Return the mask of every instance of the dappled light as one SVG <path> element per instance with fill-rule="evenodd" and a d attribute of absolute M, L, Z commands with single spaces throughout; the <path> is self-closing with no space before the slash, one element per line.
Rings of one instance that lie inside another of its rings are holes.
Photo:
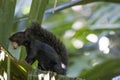
<path fill-rule="evenodd" d="M 29 13 L 32 0 L 27 1 L 29 0 L 20 0 L 19 2 L 18 0 L 15 10 L 15 15 L 18 16 L 27 15 Z"/>
<path fill-rule="evenodd" d="M 95 43 L 99 40 L 98 39 L 97 35 L 93 34 L 90 34 L 86 37 L 88 41 Z"/>
<path fill-rule="evenodd" d="M 38 76 L 39 80 L 42 80 L 40 79 L 44 78 L 44 80 L 48 80 L 50 76 L 49 77 L 49 72 L 48 74 L 44 75 L 46 74 L 39 74 Z"/>
<path fill-rule="evenodd" d="M 29 6 L 25 8 L 24 7 L 23 14 L 26 15 L 30 12 L 30 6 Z"/>
<path fill-rule="evenodd" d="M 6 54 L 5 53 L 2 49 L 3 49 L 0 45 L 0 65 L 1 67 L 1 62 L 5 61 Z M 0 74 L 0 80 L 7 80 L 8 79 L 7 76 L 7 72 L 3 71 L 3 74 Z M 1 70 L 0 69 L 0 71 L 1 71 Z"/>
<path fill-rule="evenodd" d="M 4 51 L 0 51 L 0 61 L 4 61 L 5 57 L 5 52 Z"/>
<path fill-rule="evenodd" d="M 52 77 L 51 74 L 51 72 L 49 72 L 42 74 L 38 74 L 38 79 L 41 80 L 50 80 L 48 79 L 52 80 L 56 80 L 55 75 L 56 75 L 55 73 Z"/>
<path fill-rule="evenodd" d="M 115 35 L 117 33 L 114 31 L 110 31 L 109 34 L 111 35 Z"/>
<path fill-rule="evenodd" d="M 99 62 L 95 60 L 92 60 L 92 66 L 97 66 L 95 65 L 99 64 Z"/>
<path fill-rule="evenodd" d="M 4 71 L 3 75 L 0 75 L 0 80 L 7 80 L 7 73 L 5 72 Z"/>
<path fill-rule="evenodd" d="M 89 56 L 91 54 L 89 52 L 85 52 L 84 54 L 85 56 Z"/>
<path fill-rule="evenodd" d="M 120 79 L 120 75 L 113 77 L 112 80 L 119 80 Z"/>
<path fill-rule="evenodd" d="M 101 50 L 104 54 L 108 54 L 110 50 L 109 48 L 110 42 L 108 38 L 104 36 L 105 37 L 101 37 L 99 41 L 99 46 L 100 52 Z"/>
<path fill-rule="evenodd" d="M 71 29 L 72 30 L 67 30 L 64 35 L 64 38 L 70 38 L 74 36 L 75 32 L 75 31 Z"/>
<path fill-rule="evenodd" d="M 80 40 L 76 39 L 72 39 L 72 43 L 74 47 L 78 49 L 83 47 L 84 45 L 84 43 Z"/>
<path fill-rule="evenodd" d="M 77 12 L 80 12 L 78 11 L 82 10 L 82 6 L 80 5 L 76 6 L 73 6 L 72 9 L 73 10 Z"/>
<path fill-rule="evenodd" d="M 76 21 L 72 26 L 72 27 L 74 30 L 78 30 L 82 28 L 84 23 L 81 21 Z"/>

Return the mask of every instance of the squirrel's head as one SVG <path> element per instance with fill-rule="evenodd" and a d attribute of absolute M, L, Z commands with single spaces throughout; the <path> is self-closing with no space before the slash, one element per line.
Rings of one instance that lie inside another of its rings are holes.
<path fill-rule="evenodd" d="M 14 48 L 15 50 L 18 46 L 23 45 L 27 45 L 31 40 L 32 42 L 32 34 L 30 29 L 29 28 L 27 29 L 23 32 L 18 32 L 12 35 L 9 39 L 12 43 L 13 50 Z"/>
<path fill-rule="evenodd" d="M 14 34 L 8 39 L 12 42 L 12 46 L 14 50 L 15 49 L 19 46 L 23 44 L 25 40 L 25 33 L 23 32 L 18 32 Z"/>

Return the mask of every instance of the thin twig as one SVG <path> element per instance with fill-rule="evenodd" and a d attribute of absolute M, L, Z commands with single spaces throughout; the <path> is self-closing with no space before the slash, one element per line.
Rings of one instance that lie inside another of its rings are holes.
<path fill-rule="evenodd" d="M 54 9 L 55 9 L 57 4 L 57 0 L 55 0 L 54 5 L 54 7 L 52 13 L 56 12 L 55 11 Z"/>

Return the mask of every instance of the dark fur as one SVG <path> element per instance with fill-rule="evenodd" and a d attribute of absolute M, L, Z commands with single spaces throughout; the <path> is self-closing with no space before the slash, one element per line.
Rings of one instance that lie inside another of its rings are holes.
<path fill-rule="evenodd" d="M 9 38 L 10 40 L 10 41 L 18 43 L 19 47 L 20 45 L 24 45 L 26 48 L 27 54 L 26 61 L 31 64 L 37 59 L 39 63 L 38 64 L 38 68 L 42 70 L 47 70 L 47 71 L 49 70 L 55 72 L 57 72 L 59 74 L 65 74 L 66 72 L 66 68 L 62 68 L 61 64 L 63 63 L 67 68 L 67 57 L 66 50 L 64 46 L 60 41 L 60 40 L 55 37 L 51 32 L 49 32 L 46 30 L 40 27 L 40 26 L 38 23 L 34 23 L 31 27 L 27 29 L 23 32 L 20 32 L 16 33 Z"/>
<path fill-rule="evenodd" d="M 29 28 L 34 36 L 35 36 L 35 38 L 49 45 L 54 48 L 57 53 L 60 57 L 62 62 L 67 66 L 68 61 L 66 48 L 65 47 L 62 42 L 58 39 L 57 39 L 55 35 L 48 31 L 42 28 L 39 24 L 39 23 L 34 22 L 30 28 Z"/>

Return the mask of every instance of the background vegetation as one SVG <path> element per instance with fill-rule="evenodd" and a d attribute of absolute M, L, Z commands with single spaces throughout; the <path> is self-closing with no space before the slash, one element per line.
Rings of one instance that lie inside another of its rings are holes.
<path fill-rule="evenodd" d="M 98 0 L 99 2 L 92 0 L 74 0 L 72 1 L 76 1 L 76 3 L 70 1 L 72 0 L 49 0 L 49 4 L 47 4 L 48 0 L 44 0 L 44 4 L 41 0 L 34 0 L 32 3 L 32 0 L 12 0 L 4 1 L 6 0 L 1 0 L 0 3 L 0 43 L 6 50 L 4 51 L 9 51 L 12 56 L 14 56 L 16 61 L 21 60 L 19 61 L 23 61 L 26 55 L 24 47 L 21 47 L 16 50 L 12 50 L 9 41 L 8 42 L 8 37 L 12 34 L 18 31 L 22 31 L 23 30 L 30 25 L 31 21 L 33 21 L 38 20 L 44 28 L 54 33 L 57 37 L 61 39 L 65 45 L 67 49 L 69 58 L 69 61 L 67 75 L 69 77 L 79 77 L 88 80 L 108 80 L 115 79 L 115 77 L 119 76 L 120 72 L 120 41 L 120 31 L 119 33 L 120 25 L 120 15 L 119 13 L 120 9 L 120 5 L 118 4 L 120 1 L 116 0 L 107 2 L 108 1 L 102 2 L 105 0 Z M 0 71 L 0 72 L 3 77 L 3 69 L 4 71 L 3 64 L 8 69 L 5 69 L 8 74 L 6 75 L 10 75 L 9 71 L 11 70 L 7 65 L 9 65 L 9 60 L 7 61 L 6 59 L 5 63 L 0 62 L 0 66 L 2 66 Z M 23 76 L 27 75 L 21 67 L 20 70 L 15 69 L 13 72 L 17 71 L 19 76 L 23 72 Z M 24 66 L 25 67 L 23 64 L 26 64 L 23 62 L 16 62 L 16 65 L 20 64 Z M 36 64 L 31 65 L 34 69 L 36 68 Z M 0 60 L 2 60 L 2 51 L 0 55 Z M 45 8 L 46 6 L 41 6 L 40 3 L 47 6 L 47 8 Z M 44 17 L 43 15 L 44 9 L 45 9 Z M 31 70 L 31 68 L 30 67 L 27 71 Z M 59 6 L 54 8 L 55 4 L 57 6 Z M 14 68 L 14 65 L 10 66 Z M 57 1 L 57 3 L 54 2 Z M 49 9 L 52 8 L 54 9 Z M 43 22 L 42 20 L 43 17 Z"/>

